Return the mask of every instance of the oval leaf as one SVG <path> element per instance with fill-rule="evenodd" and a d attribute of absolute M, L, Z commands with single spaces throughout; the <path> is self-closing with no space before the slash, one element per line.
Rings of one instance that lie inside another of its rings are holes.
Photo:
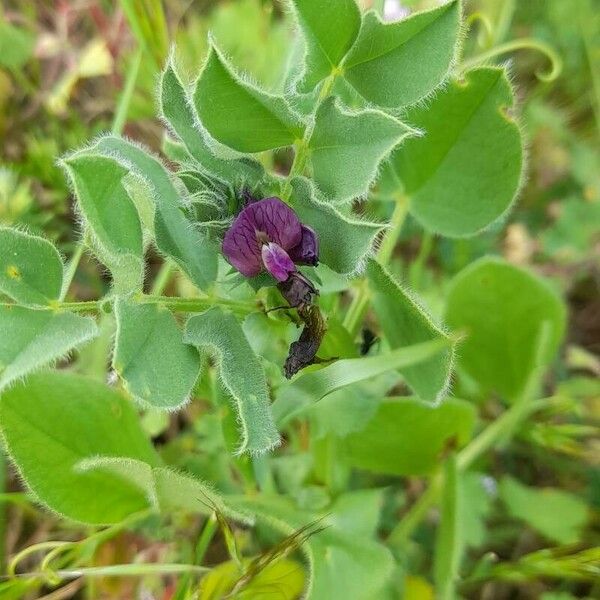
<path fill-rule="evenodd" d="M 475 262 L 456 276 L 451 286 L 447 301 L 446 320 L 450 327 L 464 330 L 467 335 L 466 340 L 461 343 L 458 362 L 460 368 L 477 381 L 483 392 L 496 391 L 509 400 L 514 400 L 522 391 L 531 372 L 536 368 L 537 348 L 541 328 L 549 326 L 549 337 L 545 355 L 541 357 L 545 364 L 552 359 L 562 338 L 565 325 L 565 308 L 558 295 L 541 279 L 498 258 L 487 257 Z"/>
<path fill-rule="evenodd" d="M 235 150 L 253 153 L 290 145 L 303 136 L 303 126 L 282 97 L 272 95 L 242 80 L 238 77 L 213 45 L 210 50 L 207 60 L 198 80 L 194 94 L 194 103 L 202 124 L 213 138 Z"/>
<path fill-rule="evenodd" d="M 127 391 L 140 401 L 158 408 L 175 409 L 188 401 L 200 368 L 200 359 L 197 351 L 192 347 L 183 343 L 182 334 L 172 313 L 167 309 L 154 304 L 141 304 L 120 297 L 115 303 L 115 311 L 117 326 L 115 349 L 113 357 L 113 367 L 124 382 Z"/>
<path fill-rule="evenodd" d="M 65 356 L 74 348 L 96 336 L 98 332 L 94 319 L 67 312 L 59 313 L 29 309 L 17 306 L 0 306 L 0 359 L 0 390 L 30 373 Z"/>
<path fill-rule="evenodd" d="M 435 339 L 445 339 L 449 341 L 449 347 L 426 361 L 399 370 L 412 390 L 423 400 L 433 403 L 440 402 L 448 390 L 454 359 L 454 348 L 447 333 L 435 324 L 432 319 L 413 297 L 395 281 L 389 273 L 376 261 L 370 259 L 367 269 L 370 288 L 373 293 L 373 306 L 387 341 L 393 349 L 399 348 Z"/>
<path fill-rule="evenodd" d="M 426 132 L 424 138 L 408 140 L 393 156 L 393 165 L 411 201 L 410 212 L 429 230 L 448 236 L 465 236 L 475 234 L 502 216 L 510 207 L 518 191 L 522 177 L 523 149 L 519 126 L 506 112 L 514 103 L 513 90 L 504 70 L 497 68 L 481 68 L 466 72 L 463 81 L 453 81 L 425 107 L 416 107 L 405 114 L 406 121 Z"/>
<path fill-rule="evenodd" d="M 22 476 L 38 499 L 53 510 L 75 520 L 95 524 L 117 523 L 131 514 L 149 506 L 146 498 L 135 486 L 115 476 L 104 473 L 83 473 L 75 471 L 75 467 L 82 459 L 100 456 L 130 457 L 156 465 L 158 458 L 139 426 L 138 417 L 131 404 L 121 396 L 103 384 L 75 375 L 55 372 L 35 375 L 4 393 L 0 400 L 0 425 L 9 455 L 16 464 Z"/>
<path fill-rule="evenodd" d="M 57 250 L 48 240 L 13 229 L 0 227 L 0 293 L 5 294 L 17 302 L 25 304 L 47 304 L 51 301 L 59 298 L 61 291 L 63 276 L 63 263 Z"/>
<path fill-rule="evenodd" d="M 376 12 L 370 11 L 365 15 L 357 40 L 343 64 L 345 78 L 365 99 L 381 106 L 394 108 L 413 104 L 428 94 L 445 79 L 455 59 L 460 29 L 461 6 L 459 0 L 452 0 L 443 6 L 418 13 L 398 22 L 384 23 Z"/>

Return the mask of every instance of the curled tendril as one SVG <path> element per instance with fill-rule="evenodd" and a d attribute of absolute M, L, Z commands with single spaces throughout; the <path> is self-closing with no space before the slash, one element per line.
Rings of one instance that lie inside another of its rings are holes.
<path fill-rule="evenodd" d="M 523 38 L 501 44 L 470 59 L 464 62 L 462 66 L 463 70 L 468 69 L 505 53 L 526 49 L 535 50 L 541 53 L 547 58 L 550 63 L 550 68 L 544 72 L 539 70 L 535 72 L 536 77 L 541 81 L 546 82 L 551 82 L 556 80 L 562 71 L 563 63 L 561 57 L 552 47 L 545 43 L 532 38 Z"/>
<path fill-rule="evenodd" d="M 482 37 L 481 32 L 477 37 L 477 41 L 480 46 L 484 47 L 492 44 L 493 38 L 493 27 L 488 17 L 483 13 L 478 11 L 469 15 L 465 23 L 466 32 L 470 31 L 472 27 L 476 22 L 481 24 L 484 35 L 485 33 L 485 38 Z"/>

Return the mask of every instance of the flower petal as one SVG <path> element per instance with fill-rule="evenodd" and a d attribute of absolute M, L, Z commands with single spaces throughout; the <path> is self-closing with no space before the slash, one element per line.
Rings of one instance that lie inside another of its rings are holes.
<path fill-rule="evenodd" d="M 302 232 L 300 243 L 288 251 L 290 258 L 296 263 L 315 266 L 318 264 L 319 256 L 319 241 L 316 232 L 308 226 L 302 224 L 301 228 Z"/>
<path fill-rule="evenodd" d="M 225 234 L 222 246 L 223 253 L 229 262 L 241 273 L 247 277 L 252 277 L 258 275 L 262 269 L 262 265 L 260 245 L 256 237 L 254 226 L 252 220 L 243 215 L 243 210 L 234 221 L 232 225 Z"/>
<path fill-rule="evenodd" d="M 261 254 L 264 265 L 268 272 L 280 282 L 286 281 L 291 273 L 296 271 L 296 267 L 286 251 L 273 241 L 262 246 Z"/>
<path fill-rule="evenodd" d="M 248 205 L 240 214 L 244 214 L 253 221 L 256 230 L 265 233 L 269 240 L 276 243 L 286 251 L 295 246 L 300 242 L 302 235 L 301 223 L 293 209 L 278 198 L 274 197 L 264 199 Z"/>

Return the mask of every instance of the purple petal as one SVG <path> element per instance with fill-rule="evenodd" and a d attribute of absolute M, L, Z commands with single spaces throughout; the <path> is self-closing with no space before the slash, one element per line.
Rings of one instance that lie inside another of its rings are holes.
<path fill-rule="evenodd" d="M 223 253 L 229 262 L 241 273 L 247 277 L 252 277 L 258 275 L 262 269 L 262 265 L 260 245 L 256 237 L 253 224 L 246 218 L 239 218 L 243 215 L 241 212 L 226 233 L 224 237 L 222 247 Z"/>
<path fill-rule="evenodd" d="M 262 260 L 267 271 L 280 282 L 287 280 L 290 273 L 296 271 L 296 267 L 286 251 L 273 241 L 263 245 L 261 250 Z"/>
<path fill-rule="evenodd" d="M 275 242 L 286 251 L 295 246 L 300 242 L 302 234 L 300 221 L 294 211 L 286 204 L 278 198 L 272 197 L 250 204 L 239 215 L 245 214 L 247 218 L 251 219 L 257 231 L 264 233 L 269 240 Z"/>
<path fill-rule="evenodd" d="M 301 226 L 302 232 L 301 239 L 298 245 L 288 251 L 291 259 L 296 263 L 315 266 L 318 264 L 319 256 L 319 242 L 318 237 L 314 230 L 306 225 Z"/>

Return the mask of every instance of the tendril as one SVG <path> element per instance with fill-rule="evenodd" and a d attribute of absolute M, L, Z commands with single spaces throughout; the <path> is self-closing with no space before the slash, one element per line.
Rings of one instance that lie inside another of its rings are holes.
<path fill-rule="evenodd" d="M 483 31 L 480 31 L 477 37 L 477 41 L 480 46 L 484 47 L 492 43 L 493 39 L 493 27 L 488 17 L 483 13 L 478 11 L 469 15 L 465 22 L 465 34 L 468 33 L 476 22 L 481 24 Z M 486 34 L 484 39 L 482 35 L 482 33 Z"/>
<path fill-rule="evenodd" d="M 501 44 L 470 59 L 464 62 L 462 66 L 464 71 L 490 59 L 506 53 L 524 49 L 535 50 L 544 55 L 550 63 L 550 68 L 545 71 L 536 70 L 535 75 L 540 81 L 547 82 L 555 81 L 561 73 L 563 64 L 560 56 L 552 47 L 545 43 L 532 38 L 523 38 Z"/>

